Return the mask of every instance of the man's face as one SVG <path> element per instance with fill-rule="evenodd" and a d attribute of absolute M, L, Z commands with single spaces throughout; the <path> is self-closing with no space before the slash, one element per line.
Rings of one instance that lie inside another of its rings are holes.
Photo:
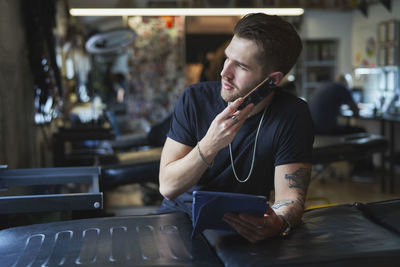
<path fill-rule="evenodd" d="M 221 95 L 224 100 L 228 102 L 232 102 L 238 98 L 245 95 L 260 82 L 265 79 L 262 66 L 257 58 L 261 56 L 260 48 L 256 42 L 234 36 L 225 51 L 226 60 L 225 60 L 223 69 L 221 73 Z"/>

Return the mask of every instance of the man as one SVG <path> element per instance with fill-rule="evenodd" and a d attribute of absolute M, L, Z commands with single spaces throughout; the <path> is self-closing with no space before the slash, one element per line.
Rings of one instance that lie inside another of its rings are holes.
<path fill-rule="evenodd" d="M 353 126 L 348 126 L 339 124 L 338 117 L 341 111 L 341 106 L 346 103 L 357 117 L 359 110 L 349 90 L 347 81 L 343 75 L 338 75 L 333 82 L 325 82 L 311 94 L 308 100 L 316 134 L 328 134 L 332 135 L 341 134 L 347 134 L 365 132 L 364 128 Z"/>
<path fill-rule="evenodd" d="M 268 196 L 271 190 L 275 190 L 275 204 L 267 210 L 263 219 L 245 214 L 225 214 L 224 220 L 240 234 L 251 242 L 255 242 L 286 232 L 300 222 L 311 171 L 311 157 L 313 138 L 313 127 L 307 104 L 291 94 L 276 90 L 255 106 L 249 103 L 244 109 L 236 110 L 243 101 L 243 96 L 268 76 L 277 85 L 295 63 L 301 51 L 301 40 L 291 25 L 278 17 L 259 13 L 246 15 L 235 26 L 233 38 L 225 51 L 226 58 L 221 75 L 221 82 L 206 82 L 188 87 L 181 96 L 175 108 L 170 129 L 162 153 L 160 167 L 160 192 L 165 197 L 160 212 L 181 211 L 191 214 L 192 190 L 224 191 Z"/>

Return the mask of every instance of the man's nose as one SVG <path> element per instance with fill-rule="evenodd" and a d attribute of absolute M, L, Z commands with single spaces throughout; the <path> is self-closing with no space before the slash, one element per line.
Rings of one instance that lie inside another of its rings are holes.
<path fill-rule="evenodd" d="M 232 65 L 230 64 L 228 63 L 230 62 L 225 61 L 223 68 L 220 74 L 221 76 L 221 77 L 229 79 L 233 79 Z"/>

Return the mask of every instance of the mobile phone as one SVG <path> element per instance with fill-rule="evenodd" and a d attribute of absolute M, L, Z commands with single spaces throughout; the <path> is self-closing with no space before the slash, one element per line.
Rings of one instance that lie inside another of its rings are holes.
<path fill-rule="evenodd" d="M 272 78 L 268 77 L 260 83 L 246 95 L 244 97 L 244 101 L 239 106 L 236 110 L 240 110 L 242 109 L 249 104 L 253 102 L 255 106 L 258 103 L 271 93 L 276 87 L 276 86 L 273 82 Z"/>

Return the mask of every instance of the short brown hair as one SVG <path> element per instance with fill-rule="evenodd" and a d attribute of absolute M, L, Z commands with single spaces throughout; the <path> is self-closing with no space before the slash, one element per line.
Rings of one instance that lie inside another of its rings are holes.
<path fill-rule="evenodd" d="M 263 49 L 263 59 L 261 63 L 265 69 L 271 72 L 274 71 L 281 71 L 284 75 L 287 74 L 297 61 L 302 49 L 302 42 L 297 32 L 292 25 L 278 16 L 273 16 L 262 13 L 253 13 L 245 16 L 240 20 L 239 20 L 234 29 L 234 33 L 237 37 L 256 41 Z"/>

